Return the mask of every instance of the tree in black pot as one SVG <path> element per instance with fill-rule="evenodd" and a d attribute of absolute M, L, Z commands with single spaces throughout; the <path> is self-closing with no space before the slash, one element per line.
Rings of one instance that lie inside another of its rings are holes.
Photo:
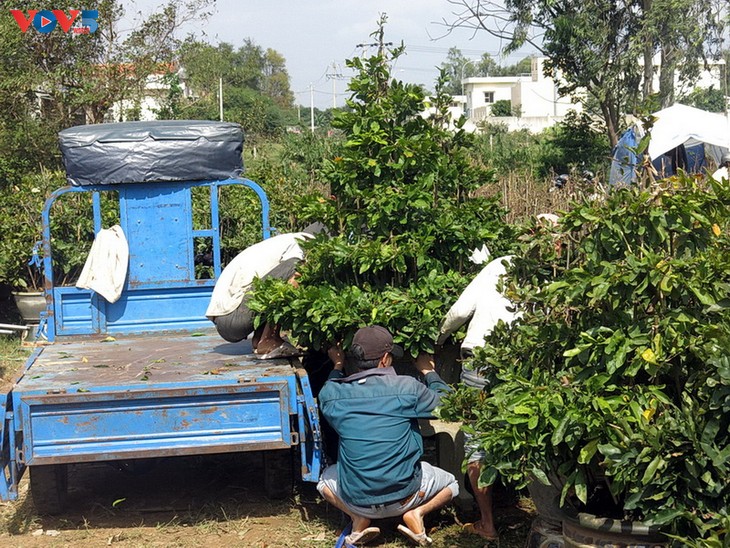
<path fill-rule="evenodd" d="M 681 175 L 643 189 L 635 186 L 613 190 L 604 201 L 579 203 L 560 220 L 558 244 L 549 236 L 528 239 L 504 282 L 504 291 L 523 314 L 512 326 L 501 325 L 489 336 L 475 358 L 476 367 L 494 372 L 498 380 L 488 393 L 459 389 L 442 411 L 446 418 L 464 420 L 476 434 L 488 457 L 481 480 L 490 485 L 498 477 L 522 487 L 532 480 L 557 484 L 561 505 L 574 510 L 621 520 L 640 520 L 685 545 L 721 546 L 728 541 L 730 488 L 730 349 L 730 188 L 727 183 Z"/>

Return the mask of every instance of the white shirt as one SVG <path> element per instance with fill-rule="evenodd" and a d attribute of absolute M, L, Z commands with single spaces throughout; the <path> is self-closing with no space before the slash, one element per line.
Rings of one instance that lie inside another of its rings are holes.
<path fill-rule="evenodd" d="M 291 258 L 303 259 L 303 251 L 299 245 L 300 241 L 313 237 L 310 233 L 303 232 L 278 235 L 259 242 L 243 250 L 227 265 L 216 282 L 209 305 L 205 314 L 209 319 L 231 313 L 240 305 L 245 294 L 250 288 L 255 278 L 265 275 L 278 265 Z"/>
<path fill-rule="evenodd" d="M 510 323 L 520 315 L 511 310 L 513 304 L 497 290 L 500 279 L 507 271 L 503 262 L 509 264 L 513 256 L 502 256 L 488 263 L 464 290 L 458 299 L 448 311 L 441 325 L 437 344 L 441 344 L 464 324 L 469 321 L 466 334 L 461 347 L 470 350 L 484 345 L 484 338 L 490 333 L 500 320 Z"/>
<path fill-rule="evenodd" d="M 730 179 L 730 176 L 729 176 L 727 167 L 721 167 L 715 171 L 712 176 L 714 180 L 721 181 L 724 179 Z"/>

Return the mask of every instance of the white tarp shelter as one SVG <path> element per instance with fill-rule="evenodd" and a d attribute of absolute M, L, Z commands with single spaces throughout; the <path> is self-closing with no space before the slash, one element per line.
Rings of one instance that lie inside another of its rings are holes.
<path fill-rule="evenodd" d="M 658 171 L 663 172 L 667 159 L 664 155 L 673 155 L 681 144 L 684 148 L 683 156 L 687 159 L 685 168 L 691 172 L 701 172 L 708 168 L 707 159 L 712 158 L 716 167 L 719 163 L 722 155 L 730 150 L 730 123 L 724 114 L 710 112 L 680 104 L 676 104 L 652 114 L 656 119 L 651 130 L 651 138 L 647 152 Z M 642 127 L 634 123 L 622 136 L 613 152 L 609 180 L 610 184 L 622 183 L 627 184 L 634 180 L 637 162 L 636 149 L 643 135 Z"/>
<path fill-rule="evenodd" d="M 730 125 L 727 117 L 723 114 L 710 112 L 681 104 L 676 104 L 652 114 L 657 118 L 652 128 L 648 153 L 653 160 L 680 145 L 690 147 L 704 144 L 707 153 L 713 157 L 716 163 L 720 160 L 722 153 L 730 149 Z"/>

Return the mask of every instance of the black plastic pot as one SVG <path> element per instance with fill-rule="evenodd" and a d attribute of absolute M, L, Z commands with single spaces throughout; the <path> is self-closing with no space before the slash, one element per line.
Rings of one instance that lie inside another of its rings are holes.
<path fill-rule="evenodd" d="M 611 548 L 664 548 L 668 546 L 667 539 L 660 531 L 658 527 L 650 526 L 640 522 L 627 521 L 600 517 L 585 513 L 572 514 L 564 511 L 563 520 L 563 536 L 565 548 L 586 548 L 611 546 Z"/>

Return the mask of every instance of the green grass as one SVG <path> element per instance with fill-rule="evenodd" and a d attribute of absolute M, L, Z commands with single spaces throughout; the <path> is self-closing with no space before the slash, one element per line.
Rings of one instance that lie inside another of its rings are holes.
<path fill-rule="evenodd" d="M 11 380 L 15 373 L 25 362 L 32 352 L 32 348 L 22 346 L 20 337 L 13 335 L 4 335 L 0 334 L 0 380 L 7 381 Z"/>

